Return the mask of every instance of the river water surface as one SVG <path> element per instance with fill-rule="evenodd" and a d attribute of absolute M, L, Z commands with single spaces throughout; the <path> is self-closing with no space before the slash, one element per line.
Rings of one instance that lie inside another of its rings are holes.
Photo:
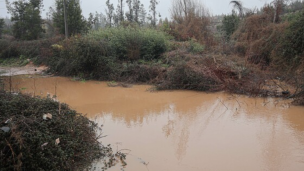
<path fill-rule="evenodd" d="M 128 165 L 123 169 L 127 171 L 260 171 L 304 171 L 304 108 L 289 105 L 288 101 L 270 98 L 250 98 L 245 96 L 233 95 L 222 93 L 208 93 L 189 91 L 168 91 L 152 92 L 147 90 L 152 87 L 145 85 L 135 85 L 131 88 L 115 87 L 109 87 L 106 82 L 88 81 L 73 81 L 68 78 L 55 77 L 49 78 L 27 78 L 23 77 L 13 77 L 13 88 L 28 93 L 33 93 L 37 95 L 56 94 L 59 101 L 69 104 L 71 108 L 85 114 L 90 118 L 103 125 L 103 133 L 108 136 L 102 139 L 103 144 L 111 144 L 114 150 L 128 149 L 127 161 Z M 107 170 L 122 170 L 120 165 Z M 100 170 L 100 164 L 96 164 L 96 170 Z"/>

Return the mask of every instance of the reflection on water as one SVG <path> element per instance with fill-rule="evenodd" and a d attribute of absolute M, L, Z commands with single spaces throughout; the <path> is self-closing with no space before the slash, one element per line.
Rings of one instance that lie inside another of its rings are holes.
<path fill-rule="evenodd" d="M 104 125 L 104 131 L 107 136 L 101 140 L 105 143 L 111 143 L 114 149 L 127 149 L 132 150 L 127 158 L 128 165 L 124 170 L 135 171 L 147 170 L 152 171 L 183 171 L 188 170 L 199 171 L 203 170 L 210 171 L 255 171 L 259 170 L 272 171 L 302 171 L 304 167 L 304 107 L 289 106 L 288 102 L 270 98 L 251 98 L 235 95 L 228 95 L 224 93 L 216 93 L 208 94 L 200 92 L 186 91 L 169 91 L 153 92 L 145 91 L 151 86 L 137 85 L 131 88 L 109 87 L 103 82 L 92 81 L 82 82 L 73 81 L 67 78 L 34 78 L 14 77 L 13 82 L 14 88 L 24 92 L 45 95 L 49 93 L 57 96 L 60 101 L 67 103 L 74 109 L 85 114 L 89 117 Z M 121 170 L 117 166 L 109 170 Z"/>

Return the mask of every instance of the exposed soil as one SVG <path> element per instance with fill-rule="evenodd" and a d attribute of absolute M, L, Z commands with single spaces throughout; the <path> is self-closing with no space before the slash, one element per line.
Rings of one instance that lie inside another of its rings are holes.
<path fill-rule="evenodd" d="M 41 66 L 35 66 L 31 63 L 28 64 L 28 65 L 21 67 L 6 67 L 0 66 L 0 76 L 7 76 L 24 75 L 29 75 L 40 74 L 44 74 L 44 70 L 45 72 L 48 68 L 48 67 L 43 65 Z"/>

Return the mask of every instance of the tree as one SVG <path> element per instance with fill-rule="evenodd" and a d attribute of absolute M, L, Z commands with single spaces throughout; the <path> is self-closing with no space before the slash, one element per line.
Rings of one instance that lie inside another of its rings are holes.
<path fill-rule="evenodd" d="M 2 38 L 2 34 L 5 22 L 4 23 L 4 19 L 0 19 L 0 40 Z"/>
<path fill-rule="evenodd" d="M 139 21 L 140 25 L 144 25 L 146 22 L 146 17 L 147 13 L 145 8 L 143 4 L 140 5 L 139 14 Z"/>
<path fill-rule="evenodd" d="M 132 4 L 132 0 L 126 0 L 129 10 L 126 14 L 127 19 L 129 22 L 133 22 L 134 20 L 133 9 Z"/>
<path fill-rule="evenodd" d="M 208 46 L 212 44 L 213 40 L 213 38 L 209 28 L 207 27 L 210 25 L 209 14 L 208 10 L 203 6 L 203 4 L 198 1 L 194 0 L 174 0 L 172 3 L 171 15 L 172 19 L 172 26 L 171 24 L 172 29 L 170 34 L 171 34 L 178 40 L 185 41 L 193 38 L 200 42 L 200 43 L 204 44 Z"/>
<path fill-rule="evenodd" d="M 11 19 L 14 23 L 13 28 L 13 34 L 17 39 L 28 40 L 38 39 L 39 37 L 44 31 L 42 28 L 42 20 L 40 14 L 40 10 L 42 6 L 42 0 L 29 0 L 25 1 L 19 0 L 12 3 L 11 3 L 7 0 L 6 1 L 7 9 L 11 15 Z"/>
<path fill-rule="evenodd" d="M 156 0 L 150 0 L 150 12 L 152 13 L 149 18 L 150 18 L 151 22 L 151 24 L 154 28 L 156 25 L 157 20 L 156 17 L 157 14 L 156 7 L 157 6 L 159 2 Z"/>
<path fill-rule="evenodd" d="M 117 6 L 116 13 L 118 17 L 119 22 L 125 21 L 124 20 L 124 14 L 123 7 L 124 9 L 123 0 L 118 0 L 118 5 Z"/>
<path fill-rule="evenodd" d="M 284 32 L 278 44 L 272 55 L 273 60 L 276 65 L 281 67 L 284 66 L 289 68 L 298 69 L 297 67 L 302 63 L 303 65 L 304 57 L 304 10 L 297 14 L 293 20 L 291 20 L 289 25 Z"/>
<path fill-rule="evenodd" d="M 280 21 L 280 16 L 284 9 L 285 0 L 274 0 L 270 3 L 273 5 L 274 10 L 274 14 L 273 23 L 276 23 Z"/>
<path fill-rule="evenodd" d="M 98 29 L 99 25 L 98 27 L 99 19 L 99 14 L 96 12 L 94 16 L 93 13 L 90 13 L 89 16 L 87 23 L 88 21 L 88 27 L 95 30 Z"/>
<path fill-rule="evenodd" d="M 106 3 L 107 8 L 106 11 L 107 19 L 108 23 L 107 21 L 107 26 L 110 27 L 112 26 L 112 22 L 114 19 L 114 8 L 113 3 L 110 3 L 110 0 L 107 0 Z"/>
<path fill-rule="evenodd" d="M 140 7 L 141 7 L 140 4 L 141 6 L 140 0 L 133 0 L 133 5 L 134 17 L 134 21 L 137 23 L 139 23 L 139 19 Z"/>
<path fill-rule="evenodd" d="M 229 40 L 231 35 L 235 32 L 238 27 L 238 25 L 240 21 L 240 20 L 235 11 L 233 10 L 231 15 L 225 15 L 222 21 L 222 25 L 220 29 L 222 32 L 223 30 L 224 35 L 227 41 L 228 40 Z"/>
<path fill-rule="evenodd" d="M 66 8 L 67 18 L 67 23 L 69 30 L 69 36 L 80 33 L 85 32 L 88 30 L 88 26 L 87 22 L 83 16 L 82 15 L 82 11 L 79 2 L 79 0 L 67 0 Z M 63 0 L 56 0 L 56 9 L 52 11 L 52 15 L 55 27 L 58 29 L 60 34 L 65 34 L 64 15 L 64 9 Z"/>

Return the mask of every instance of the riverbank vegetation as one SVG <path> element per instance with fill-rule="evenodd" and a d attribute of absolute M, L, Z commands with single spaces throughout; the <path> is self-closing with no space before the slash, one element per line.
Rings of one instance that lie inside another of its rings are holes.
<path fill-rule="evenodd" d="M 79 170 L 83 170 L 89 168 L 92 162 L 98 159 L 104 160 L 106 164 L 105 168 L 110 167 L 120 161 L 124 162 L 124 154 L 118 152 L 115 154 L 110 146 L 103 146 L 99 140 L 102 137 L 96 133 L 101 132 L 101 128 L 95 123 L 76 111 L 72 110 L 66 105 L 55 101 L 50 97 L 42 99 L 40 98 L 33 98 L 27 95 L 18 95 L 0 91 L 0 136 L 2 140 L 0 143 L 0 164 L 1 170 Z"/>
<path fill-rule="evenodd" d="M 157 1 L 150 3 L 151 14 L 148 18 L 145 9 L 139 1 L 127 1 L 129 11 L 124 14 L 123 9 L 118 7 L 123 6 L 123 0 L 119 3 L 116 11 L 110 0 L 106 2 L 107 11 L 106 15 L 91 14 L 86 26 L 83 18 L 71 23 L 66 23 L 75 29 L 68 34 L 69 38 L 65 39 L 59 36 L 64 31 L 62 23 L 63 19 L 62 7 L 58 0 L 57 7 L 52 12 L 54 23 L 52 37 L 29 41 L 20 41 L 18 36 L 10 39 L 4 37 L 0 42 L 1 49 L 0 54 L 1 63 L 7 63 L 11 59 L 21 59 L 20 64 L 26 64 L 29 59 L 38 64 L 44 64 L 49 66 L 49 71 L 58 75 L 81 77 L 87 79 L 107 80 L 148 83 L 154 84 L 160 89 L 185 89 L 209 91 L 225 90 L 238 93 L 279 96 L 281 92 L 289 92 L 289 97 L 297 97 L 302 90 L 304 36 L 303 25 L 304 14 L 303 9 L 298 7 L 304 4 L 300 1 L 288 3 L 283 0 L 276 0 L 257 10 L 245 10 L 240 1 L 231 1 L 234 8 L 231 14 L 223 16 L 211 17 L 207 8 L 197 1 L 191 0 L 184 1 L 174 0 L 172 6 L 172 20 L 161 20 L 157 23 L 156 9 Z M 287 82 L 298 88 L 291 90 L 276 84 L 281 90 L 264 87 L 272 87 L 266 83 L 270 81 L 278 83 L 278 78 L 280 82 Z M 69 7 L 74 15 L 81 16 L 80 6 L 76 2 L 74 6 Z M 20 3 L 9 4 L 11 12 L 16 8 Z M 57 26 L 60 32 L 53 31 Z M 76 26 L 78 22 L 79 28 L 78 32 Z"/>
<path fill-rule="evenodd" d="M 64 33 L 63 22 L 62 5 L 57 1 L 57 6 L 52 13 L 54 21 L 51 37 L 30 41 L 21 41 L 14 38 L 5 38 L 0 41 L 1 50 L 0 57 L 2 64 L 10 59 L 31 60 L 38 64 L 43 64 L 49 66 L 49 72 L 59 75 L 81 77 L 85 79 L 91 79 L 137 83 L 148 83 L 153 84 L 159 89 L 184 89 L 208 91 L 216 91 L 225 90 L 231 92 L 251 95 L 268 96 L 300 97 L 303 93 L 304 34 L 303 27 L 304 11 L 299 6 L 304 5 L 300 0 L 289 3 L 283 0 L 275 0 L 260 9 L 249 10 L 242 6 L 241 1 L 231 1 L 233 9 L 230 15 L 212 17 L 205 5 L 193 0 L 182 1 L 176 0 L 172 2 L 172 20 L 157 20 L 157 1 L 151 1 L 150 8 L 151 13 L 147 18 L 147 13 L 143 5 L 138 1 L 126 1 L 129 10 L 124 14 L 122 6 L 124 2 L 120 1 L 116 10 L 110 1 L 106 2 L 107 11 L 105 15 L 97 14 L 91 14 L 85 26 L 82 18 L 70 24 L 74 29 L 67 40 L 60 37 L 60 33 Z M 81 16 L 81 8 L 77 4 L 73 7 L 69 7 L 75 15 Z M 282 86 L 286 83 L 291 84 L 294 88 Z M 79 31 L 73 24 L 79 24 Z M 59 32 L 54 31 L 57 26 Z"/>

